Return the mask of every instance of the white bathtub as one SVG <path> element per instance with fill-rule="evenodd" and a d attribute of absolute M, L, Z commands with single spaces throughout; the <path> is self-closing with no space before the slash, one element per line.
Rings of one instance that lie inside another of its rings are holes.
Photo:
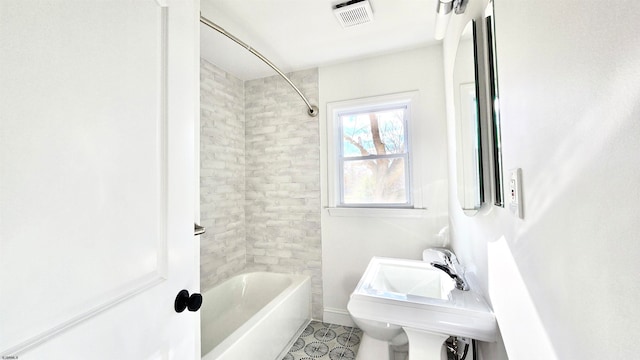
<path fill-rule="evenodd" d="M 224 282 L 203 294 L 203 303 L 201 309 L 201 352 L 203 360 L 223 359 L 230 360 L 274 360 L 283 355 L 294 338 L 310 322 L 311 289 L 309 276 L 261 272 L 255 272 L 238 275 Z"/>

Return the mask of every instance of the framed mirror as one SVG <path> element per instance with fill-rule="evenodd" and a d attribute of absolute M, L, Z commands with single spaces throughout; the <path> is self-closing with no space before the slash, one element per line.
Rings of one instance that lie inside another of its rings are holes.
<path fill-rule="evenodd" d="M 453 79 L 455 114 L 456 142 L 457 192 L 460 206 L 466 214 L 473 215 L 480 209 L 485 200 L 482 153 L 480 104 L 479 99 L 478 64 L 477 57 L 478 53 L 476 45 L 476 21 L 472 20 L 465 27 L 458 44 L 453 71 Z"/>
<path fill-rule="evenodd" d="M 491 150 L 492 160 L 494 205 L 504 207 L 503 176 L 501 138 L 501 127 L 499 105 L 498 76 L 497 69 L 495 30 L 493 2 L 490 2 L 485 12 L 485 19 L 487 59 L 489 94 L 490 103 L 489 107 L 491 114 Z"/>

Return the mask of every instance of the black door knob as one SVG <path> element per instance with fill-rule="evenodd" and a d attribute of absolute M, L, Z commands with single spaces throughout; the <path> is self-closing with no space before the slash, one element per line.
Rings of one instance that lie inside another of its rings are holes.
<path fill-rule="evenodd" d="M 203 299 L 202 295 L 198 293 L 195 293 L 190 296 L 188 301 L 187 304 L 187 309 L 190 311 L 194 312 L 199 310 L 202 304 L 203 300 Z"/>
<path fill-rule="evenodd" d="M 174 304 L 174 308 L 176 312 L 180 313 L 187 309 L 190 311 L 194 312 L 199 310 L 201 306 L 203 299 L 201 294 L 197 293 L 190 295 L 186 289 L 182 289 L 177 295 Z"/>

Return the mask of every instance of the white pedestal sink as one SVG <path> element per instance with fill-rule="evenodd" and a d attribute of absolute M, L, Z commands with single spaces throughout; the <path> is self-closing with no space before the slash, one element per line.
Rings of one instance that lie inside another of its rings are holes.
<path fill-rule="evenodd" d="M 497 326 L 495 317 L 484 299 L 475 290 L 463 291 L 455 288 L 455 283 L 446 273 L 431 266 L 428 262 L 413 260 L 373 257 L 370 262 L 358 285 L 352 294 L 348 304 L 348 310 L 356 322 L 375 322 L 400 327 L 406 332 L 409 340 L 409 360 L 441 360 L 443 343 L 450 336 L 456 336 L 491 342 L 495 341 Z"/>
<path fill-rule="evenodd" d="M 442 360 L 442 348 L 444 341 L 450 336 L 404 327 L 403 328 L 409 339 L 409 360 L 417 359 L 418 360 Z"/>

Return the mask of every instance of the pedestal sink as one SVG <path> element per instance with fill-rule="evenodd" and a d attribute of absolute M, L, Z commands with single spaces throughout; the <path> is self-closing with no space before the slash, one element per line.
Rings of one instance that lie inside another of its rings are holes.
<path fill-rule="evenodd" d="M 491 342 L 495 341 L 497 326 L 494 314 L 482 297 L 472 288 L 466 291 L 456 289 L 454 281 L 443 271 L 435 268 L 428 262 L 414 260 L 373 257 L 349 300 L 348 310 L 356 322 L 373 322 L 403 329 L 409 338 L 409 360 L 441 360 L 442 343 L 450 336 L 456 336 Z"/>

